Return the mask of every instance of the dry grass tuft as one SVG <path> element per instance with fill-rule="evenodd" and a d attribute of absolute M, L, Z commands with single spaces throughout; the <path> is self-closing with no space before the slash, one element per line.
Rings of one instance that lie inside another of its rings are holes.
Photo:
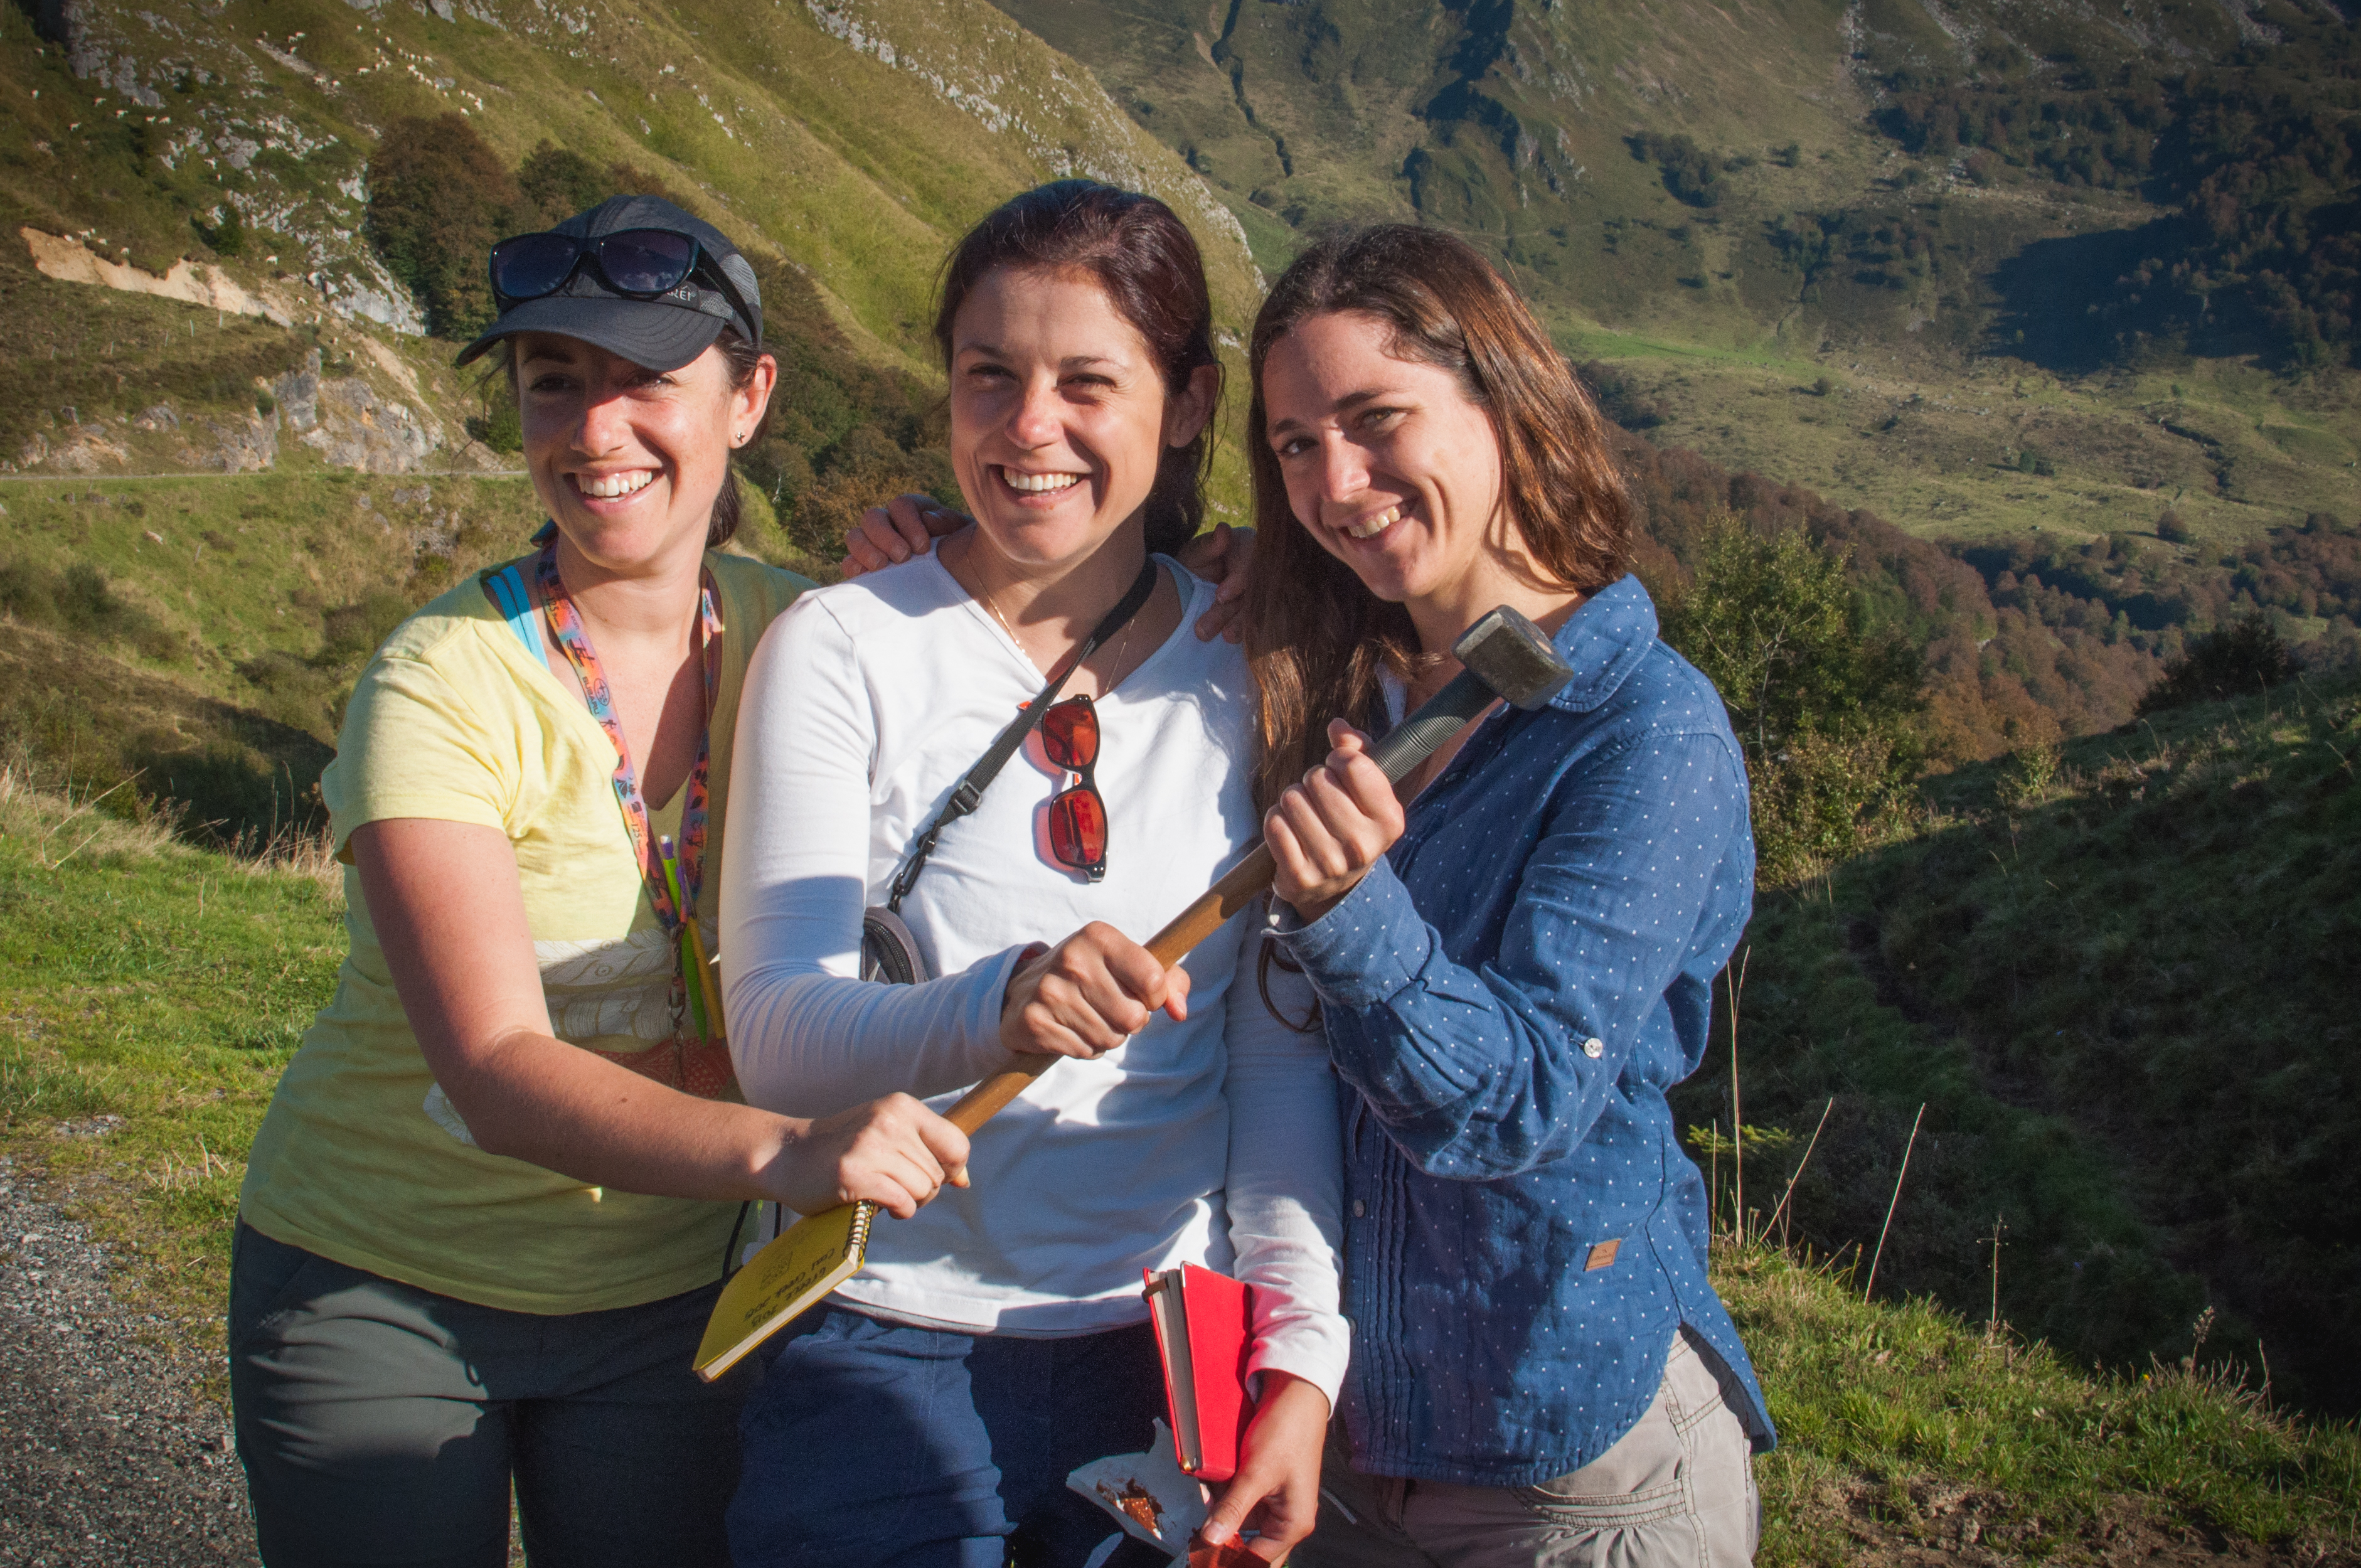
<path fill-rule="evenodd" d="M 332 835 L 325 829 L 305 830 L 283 828 L 265 840 L 258 835 L 242 838 L 233 850 L 232 863 L 249 876 L 287 876 L 312 882 L 333 907 L 342 909 L 345 896 L 344 865 L 335 857 Z"/>
<path fill-rule="evenodd" d="M 95 861 L 151 858 L 181 850 L 173 839 L 173 821 L 159 816 L 135 823 L 110 814 L 104 809 L 119 792 L 126 792 L 134 781 L 128 779 L 103 791 L 55 792 L 38 788 L 22 767 L 0 763 L 0 836 L 23 843 L 45 870 L 55 870 L 79 856 Z"/>

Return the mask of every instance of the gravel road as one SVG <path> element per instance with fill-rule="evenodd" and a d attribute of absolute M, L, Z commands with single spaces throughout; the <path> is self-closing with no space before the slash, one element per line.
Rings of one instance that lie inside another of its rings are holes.
<path fill-rule="evenodd" d="M 241 1471 L 233 1453 L 224 1410 L 195 1393 L 203 1365 L 189 1351 L 163 1352 L 141 1340 L 170 1339 L 170 1324 L 130 1313 L 107 1290 L 111 1257 L 83 1229 L 47 1202 L 10 1161 L 0 1158 L 0 1568 L 191 1568 L 257 1563 Z"/>

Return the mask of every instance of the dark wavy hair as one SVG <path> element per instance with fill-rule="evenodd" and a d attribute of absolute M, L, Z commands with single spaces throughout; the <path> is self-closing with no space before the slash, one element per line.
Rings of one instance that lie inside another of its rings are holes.
<path fill-rule="evenodd" d="M 1309 318 L 1345 312 L 1370 315 L 1387 328 L 1390 356 L 1450 370 L 1466 397 L 1486 411 L 1499 441 L 1504 500 L 1535 570 L 1564 588 L 1590 593 L 1621 577 L 1629 564 L 1631 510 L 1596 406 L 1521 300 L 1474 247 L 1437 229 L 1389 224 L 1333 234 L 1298 254 L 1260 308 L 1249 348 L 1253 389 L 1246 443 L 1259 543 L 1245 604 L 1246 645 L 1257 688 L 1261 747 L 1255 793 L 1264 809 L 1327 753 L 1326 721 L 1341 715 L 1365 729 L 1382 728 L 1377 677 L 1383 667 L 1409 676 L 1424 659 L 1405 607 L 1377 598 L 1293 517 L 1277 455 L 1265 438 L 1264 366 L 1271 348 Z"/>
<path fill-rule="evenodd" d="M 1212 308 L 1199 247 L 1170 208 L 1156 198 L 1080 178 L 1044 184 L 1009 200 L 976 224 L 945 262 L 934 332 L 947 373 L 952 364 L 954 319 L 971 291 L 994 270 L 1080 271 L 1098 281 L 1118 315 L 1140 333 L 1160 368 L 1168 396 L 1179 395 L 1200 367 L 1220 367 L 1212 342 Z M 1170 553 L 1196 533 L 1203 521 L 1202 477 L 1210 457 L 1213 422 L 1211 418 L 1191 444 L 1161 452 L 1155 481 L 1142 510 L 1148 549 Z"/>

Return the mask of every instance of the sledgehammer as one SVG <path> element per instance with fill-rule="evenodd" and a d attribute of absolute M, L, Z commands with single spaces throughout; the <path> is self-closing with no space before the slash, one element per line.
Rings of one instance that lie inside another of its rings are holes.
<path fill-rule="evenodd" d="M 730 1281 L 720 1297 L 695 1363 L 699 1376 L 711 1379 L 860 1268 L 874 1205 L 860 1202 L 807 1217 L 772 1242 Z M 1369 753 L 1389 781 L 1397 783 L 1433 754 L 1450 737 L 1500 699 L 1526 711 L 1543 707 L 1573 675 L 1544 633 L 1521 613 L 1504 605 L 1483 616 L 1458 639 L 1452 651 L 1464 667 L 1440 692 L 1391 730 Z M 1276 867 L 1267 845 L 1258 845 L 1145 945 L 1169 969 L 1270 884 Z M 1033 1080 L 1061 1058 L 1055 1055 L 1026 1053 L 968 1091 L 944 1114 L 970 1135 L 1020 1094 Z"/>
<path fill-rule="evenodd" d="M 1542 630 L 1522 613 L 1503 605 L 1478 620 L 1453 646 L 1463 669 L 1435 696 L 1396 727 L 1369 753 L 1390 782 L 1398 783 L 1433 754 L 1450 737 L 1499 699 L 1527 711 L 1541 707 L 1570 679 L 1572 673 Z M 1261 843 L 1145 945 L 1168 970 L 1271 883 L 1276 871 L 1273 857 L 1266 844 Z M 968 1092 L 945 1115 L 969 1135 L 1016 1097 L 1059 1057 L 1027 1053 Z"/>

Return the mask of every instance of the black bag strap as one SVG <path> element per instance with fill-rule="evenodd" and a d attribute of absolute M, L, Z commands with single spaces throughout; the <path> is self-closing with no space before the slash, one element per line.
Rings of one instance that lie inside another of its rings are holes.
<path fill-rule="evenodd" d="M 1158 566 L 1151 556 L 1132 586 L 1088 636 L 1053 671 L 1038 695 L 1005 729 L 954 787 L 943 808 L 921 831 L 891 883 L 886 910 L 895 913 L 914 884 L 946 827 L 975 810 L 984 792 L 1046 714 L 1065 683 L 1088 657 L 1143 608 L 1156 587 Z"/>

